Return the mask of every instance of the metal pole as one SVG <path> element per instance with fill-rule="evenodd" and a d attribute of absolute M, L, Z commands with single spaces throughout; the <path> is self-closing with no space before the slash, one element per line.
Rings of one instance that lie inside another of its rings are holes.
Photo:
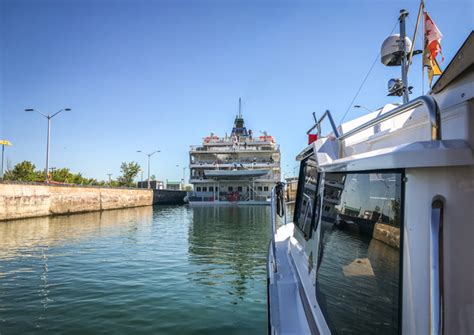
<path fill-rule="evenodd" d="M 150 182 L 150 159 L 151 155 L 147 155 L 148 157 L 148 189 L 152 188 L 151 187 Z"/>
<path fill-rule="evenodd" d="M 47 141 L 46 158 L 45 177 L 45 182 L 48 183 L 49 183 L 48 173 L 49 169 L 49 160 L 50 142 L 50 132 L 51 120 L 51 116 L 48 115 L 47 118 L 48 122 L 47 131 Z"/>
<path fill-rule="evenodd" d="M 182 181 L 183 185 L 182 187 L 184 191 L 185 188 L 185 171 L 186 167 L 183 167 L 183 174 Z"/>
<path fill-rule="evenodd" d="M 400 43 L 402 51 L 402 60 L 401 69 L 402 81 L 404 86 L 403 91 L 403 104 L 408 103 L 409 99 L 408 87 L 407 66 L 406 43 L 406 31 L 405 18 L 408 16 L 409 12 L 403 9 L 400 11 L 400 15 L 399 19 L 400 23 Z"/>
<path fill-rule="evenodd" d="M 2 181 L 4 178 L 4 149 L 5 145 L 3 143 L 2 146 L 2 156 L 1 167 L 1 171 Z"/>

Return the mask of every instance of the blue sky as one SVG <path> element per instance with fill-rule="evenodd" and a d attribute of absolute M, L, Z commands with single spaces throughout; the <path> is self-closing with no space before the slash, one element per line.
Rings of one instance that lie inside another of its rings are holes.
<path fill-rule="evenodd" d="M 400 9 L 405 7 L 410 13 L 407 29 L 412 35 L 418 6 L 416 1 L 153 1 L 0 0 L 0 138 L 9 139 L 14 145 L 6 150 L 6 157 L 14 164 L 28 159 L 41 168 L 45 166 L 46 120 L 38 114 L 22 112 L 28 106 L 50 114 L 67 106 L 74 110 L 55 117 L 52 123 L 51 167 L 68 167 L 89 177 L 107 179 L 107 172 L 118 176 L 121 162 L 135 160 L 146 169 L 145 157 L 136 150 L 153 151 L 158 149 L 162 152 L 152 157 L 152 173 L 163 179 L 178 180 L 183 171 L 175 166 L 187 166 L 189 144 L 198 144 L 211 130 L 221 136 L 230 131 L 240 96 L 243 100 L 243 113 L 248 127 L 255 131 L 266 130 L 281 144 L 283 173 L 293 171 L 295 155 L 306 145 L 306 131 L 312 124 L 312 111 L 320 114 L 328 108 L 339 121 L 376 56 L 383 41 L 394 27 Z M 427 9 L 444 36 L 442 43 L 446 66 L 474 26 L 474 6 L 471 0 L 445 1 L 426 0 Z M 386 68 L 378 61 L 355 103 L 373 108 L 398 100 L 386 96 L 387 80 L 399 76 L 399 68 Z M 421 94 L 421 59 L 416 59 L 409 83 L 415 87 L 413 97 Z M 360 116 L 364 110 L 352 108 L 345 120 Z"/>

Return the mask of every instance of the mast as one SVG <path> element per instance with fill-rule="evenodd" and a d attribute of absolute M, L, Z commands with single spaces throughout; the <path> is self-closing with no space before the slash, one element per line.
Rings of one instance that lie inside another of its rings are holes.
<path fill-rule="evenodd" d="M 241 109 L 241 97 L 239 97 L 239 108 L 238 117 L 241 118 L 242 118 Z"/>
<path fill-rule="evenodd" d="M 399 19 L 400 23 L 400 44 L 402 52 L 402 58 L 401 71 L 403 86 L 403 104 L 408 103 L 409 99 L 408 85 L 407 66 L 406 43 L 406 31 L 405 18 L 408 16 L 409 12 L 403 9 L 400 11 L 400 15 Z"/>

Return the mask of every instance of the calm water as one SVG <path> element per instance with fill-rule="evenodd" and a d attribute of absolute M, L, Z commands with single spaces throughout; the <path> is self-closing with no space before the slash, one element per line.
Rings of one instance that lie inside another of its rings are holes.
<path fill-rule="evenodd" d="M 113 333 L 118 334 L 264 334 L 266 330 L 266 255 L 270 232 L 268 222 L 270 211 L 269 207 L 218 207 L 198 208 L 176 207 L 141 208 L 47 218 L 41 218 L 0 223 L 0 334 L 58 333 L 79 334 Z"/>

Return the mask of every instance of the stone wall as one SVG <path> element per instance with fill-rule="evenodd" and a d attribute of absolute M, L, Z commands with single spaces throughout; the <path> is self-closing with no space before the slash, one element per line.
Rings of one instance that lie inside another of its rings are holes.
<path fill-rule="evenodd" d="M 135 207 L 152 205 L 153 201 L 153 193 L 151 190 L 141 189 L 88 187 L 49 185 L 21 184 L 16 184 L 0 183 L 0 220 L 5 220 L 52 215 L 97 211 L 103 210 Z"/>

